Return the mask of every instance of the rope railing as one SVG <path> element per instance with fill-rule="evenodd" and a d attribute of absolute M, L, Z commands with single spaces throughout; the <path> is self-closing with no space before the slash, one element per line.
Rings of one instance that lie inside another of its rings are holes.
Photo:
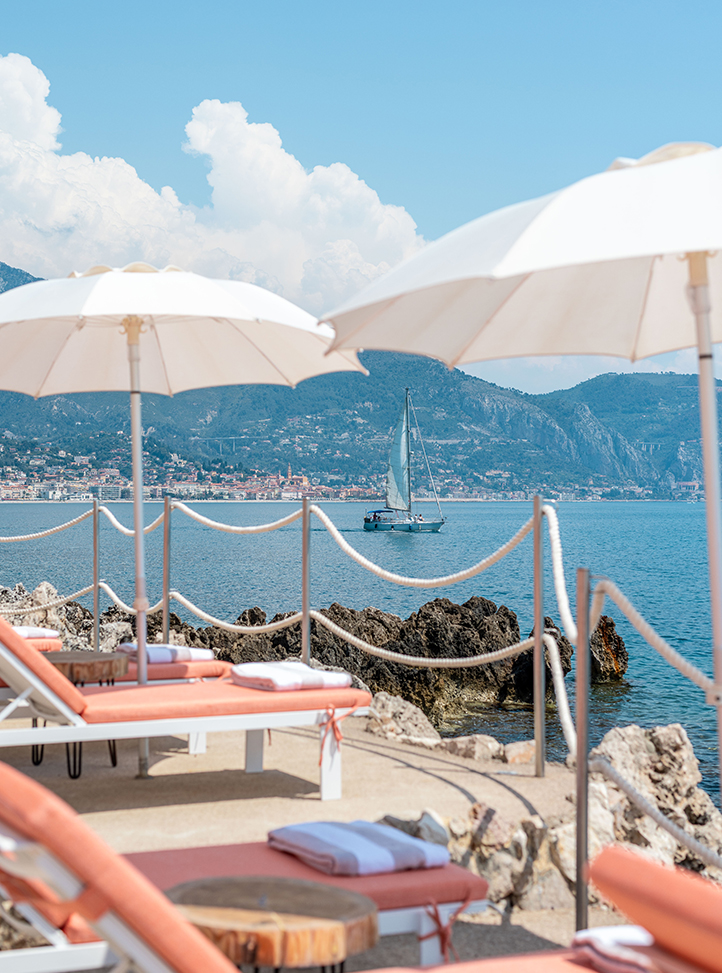
<path fill-rule="evenodd" d="M 248 526 L 229 525 L 206 517 L 190 508 L 183 503 L 175 500 L 171 505 L 172 510 L 178 510 L 190 518 L 203 525 L 222 532 L 243 535 L 250 535 L 274 531 L 290 524 L 302 517 L 302 510 L 300 509 L 276 521 L 267 524 Z"/>
<path fill-rule="evenodd" d="M 545 504 L 542 508 L 542 514 L 546 517 L 550 542 L 553 580 L 561 624 L 566 636 L 572 645 L 576 645 L 577 639 L 577 628 L 571 610 L 568 596 L 563 563 L 563 556 L 558 518 L 556 510 L 551 504 Z"/>
<path fill-rule="evenodd" d="M 716 687 L 714 681 L 686 659 L 663 639 L 644 618 L 615 584 L 610 579 L 601 579 L 595 587 L 592 611 L 601 612 L 605 595 L 614 601 L 633 626 L 652 647 L 671 665 L 708 695 L 716 694 Z"/>
<path fill-rule="evenodd" d="M 569 753 L 572 759 L 576 757 L 577 747 L 577 734 L 571 714 L 558 647 L 556 640 L 550 633 L 545 632 L 542 638 L 547 649 L 550 667 L 552 672 L 553 683 L 557 704 L 557 712 Z"/>
<path fill-rule="evenodd" d="M 476 564 L 460 572 L 435 578 L 425 579 L 402 576 L 386 570 L 363 556 L 345 540 L 333 522 L 323 510 L 315 505 L 310 505 L 310 512 L 315 514 L 344 553 L 365 569 L 382 579 L 398 585 L 420 588 L 431 588 L 447 586 L 466 580 L 481 573 L 501 560 L 525 538 L 533 528 L 533 518 L 526 522 L 511 539 L 496 551 Z"/>
<path fill-rule="evenodd" d="M 77 517 L 65 523 L 40 531 L 24 535 L 10 536 L 0 536 L 0 543 L 13 543 L 41 539 L 63 531 L 78 524 L 93 515 L 93 510 L 91 509 L 86 511 Z"/>
<path fill-rule="evenodd" d="M 291 626 L 302 620 L 302 613 L 298 612 L 278 621 L 256 626 L 242 626 L 225 622 L 203 611 L 177 591 L 170 591 L 170 597 L 181 604 L 188 610 L 198 617 L 221 629 L 245 635 L 251 635 L 268 633 L 280 630 Z"/>
<path fill-rule="evenodd" d="M 106 506 L 102 505 L 98 509 L 99 512 L 104 514 L 113 527 L 122 534 L 128 537 L 135 537 L 135 529 L 129 528 L 122 524 Z M 165 516 L 163 512 L 151 523 L 143 528 L 143 533 L 148 534 L 156 530 L 158 526 L 164 522 Z M 91 509 L 90 514 L 93 514 Z"/>
<path fill-rule="evenodd" d="M 603 775 L 625 793 L 629 800 L 667 832 L 680 844 L 692 851 L 709 866 L 722 869 L 722 857 L 690 835 L 683 829 L 670 820 L 667 816 L 635 789 L 612 765 L 606 758 L 599 756 L 591 756 L 588 762 L 589 770 Z"/>

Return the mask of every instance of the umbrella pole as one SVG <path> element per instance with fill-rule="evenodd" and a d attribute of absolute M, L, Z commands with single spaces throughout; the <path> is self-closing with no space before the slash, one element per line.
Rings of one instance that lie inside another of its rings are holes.
<path fill-rule="evenodd" d="M 144 543 L 142 437 L 140 375 L 140 350 L 139 343 L 142 321 L 139 317 L 129 316 L 124 319 L 123 326 L 127 336 L 130 371 L 130 397 L 134 528 L 135 566 L 135 595 L 137 654 L 137 676 L 139 685 L 147 683 L 147 610 L 149 606 L 146 589 Z M 139 744 L 139 777 L 147 777 L 149 762 L 149 739 L 140 739 Z"/>
<path fill-rule="evenodd" d="M 720 485 L 720 465 L 717 400 L 714 374 L 710 322 L 710 304 L 707 267 L 707 252 L 687 253 L 690 285 L 689 289 L 690 301 L 696 320 L 698 345 L 700 418 L 702 435 L 705 487 L 708 552 L 713 640 L 714 678 L 717 686 L 722 685 L 722 499 Z M 722 796 L 722 700 L 717 696 L 718 755 L 720 763 L 720 790 Z"/>

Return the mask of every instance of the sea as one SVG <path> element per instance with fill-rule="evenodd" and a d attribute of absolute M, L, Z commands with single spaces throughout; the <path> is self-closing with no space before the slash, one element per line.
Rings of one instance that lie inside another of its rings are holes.
<path fill-rule="evenodd" d="M 576 568 L 582 567 L 613 580 L 666 641 L 706 673 L 713 674 L 704 502 L 561 502 L 557 505 L 569 596 L 574 607 Z M 171 586 L 211 615 L 233 623 L 244 608 L 259 606 L 269 615 L 301 608 L 301 521 L 267 534 L 230 536 L 201 525 L 175 510 L 172 517 Z M 477 562 L 509 539 L 532 514 L 531 502 L 448 502 L 443 505 L 447 522 L 438 534 L 368 533 L 361 528 L 365 505 L 355 502 L 320 503 L 351 545 L 375 563 L 397 573 L 419 577 L 445 576 Z M 311 607 L 322 608 L 336 602 L 358 609 L 371 606 L 405 617 L 436 596 L 462 602 L 478 594 L 517 613 L 523 637 L 533 627 L 532 542 L 531 534 L 505 559 L 472 580 L 441 589 L 408 589 L 380 580 L 351 561 L 314 517 L 311 540 Z M 688 732 L 700 761 L 704 787 L 717 800 L 719 782 L 715 714 L 700 692 L 647 645 L 612 603 L 604 611 L 613 617 L 629 651 L 629 669 L 622 684 L 593 688 L 590 711 L 592 745 L 613 726 L 635 723 L 647 727 L 679 721 Z M 11 588 L 20 581 L 28 590 L 47 580 L 66 595 L 92 582 L 92 543 L 91 520 L 44 539 L 0 545 L 0 583 Z M 6 537 L 35 532 L 68 521 L 89 507 L 87 503 L 1 502 L 0 535 Z M 480 707 L 443 728 L 444 734 L 488 733 L 505 742 L 534 736 L 531 710 Z M 133 540 L 120 534 L 101 516 L 100 537 L 100 574 L 126 602 L 133 603 Z M 277 520 L 298 507 L 294 502 L 197 502 L 188 506 L 215 520 L 234 525 L 262 524 Z M 151 604 L 162 596 L 162 528 L 146 536 L 147 579 Z M 563 760 L 566 750 L 556 715 L 551 709 L 547 715 L 548 757 Z M 546 540 L 545 613 L 559 622 L 549 559 L 549 546 Z M 122 523 L 132 527 L 131 503 L 106 504 Z M 144 518 L 148 524 L 162 511 L 162 503 L 147 502 Z M 573 711 L 574 671 L 565 679 Z M 174 610 L 188 621 L 202 624 L 176 605 Z M 432 514 L 434 507 L 418 504 L 420 512 Z M 81 600 L 92 608 L 91 595 Z"/>

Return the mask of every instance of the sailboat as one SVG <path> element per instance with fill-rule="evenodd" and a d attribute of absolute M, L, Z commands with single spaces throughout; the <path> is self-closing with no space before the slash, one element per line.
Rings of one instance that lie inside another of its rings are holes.
<path fill-rule="evenodd" d="M 363 527 L 366 531 L 438 532 L 444 522 L 436 490 L 408 389 L 407 387 L 403 408 L 393 438 L 389 457 L 386 481 L 386 507 L 379 509 L 368 510 L 364 517 Z M 438 510 L 438 519 L 426 520 L 421 514 L 412 512 L 411 490 L 410 413 L 413 413 L 419 439 Z"/>

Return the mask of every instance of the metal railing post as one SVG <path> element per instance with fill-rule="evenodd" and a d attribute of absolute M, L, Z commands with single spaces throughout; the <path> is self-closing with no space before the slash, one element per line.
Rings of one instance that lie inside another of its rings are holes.
<path fill-rule="evenodd" d="M 93 534 L 93 646 L 95 651 L 99 651 L 99 541 L 99 510 L 98 499 L 93 500 L 93 522 L 92 526 Z"/>
<path fill-rule="evenodd" d="M 535 773 L 537 777 L 545 777 L 545 753 L 546 749 L 545 730 L 545 700 L 546 696 L 545 673 L 545 662 L 543 636 L 544 626 L 544 582 L 542 505 L 540 496 L 536 495 L 534 499 L 533 516 L 534 524 L 533 545 L 534 593 L 534 631 L 533 680 L 535 759 Z"/>
<path fill-rule="evenodd" d="M 163 549 L 163 571 L 162 594 L 163 605 L 162 612 L 162 641 L 167 644 L 170 636 L 170 600 L 169 596 L 170 588 L 171 529 L 171 513 L 172 507 L 170 498 L 166 495 L 164 499 Z"/>
<path fill-rule="evenodd" d="M 576 681 L 576 724 L 577 738 L 576 801 L 576 930 L 588 928 L 588 893 L 587 870 L 588 848 L 588 783 L 589 727 L 590 661 L 589 631 L 590 581 L 588 569 L 580 568 L 577 572 L 577 590 L 576 594 L 577 612 Z"/>
<path fill-rule="evenodd" d="M 304 497 L 303 502 L 302 531 L 302 643 L 301 659 L 303 663 L 309 664 L 310 660 L 310 510 L 309 499 Z"/>

